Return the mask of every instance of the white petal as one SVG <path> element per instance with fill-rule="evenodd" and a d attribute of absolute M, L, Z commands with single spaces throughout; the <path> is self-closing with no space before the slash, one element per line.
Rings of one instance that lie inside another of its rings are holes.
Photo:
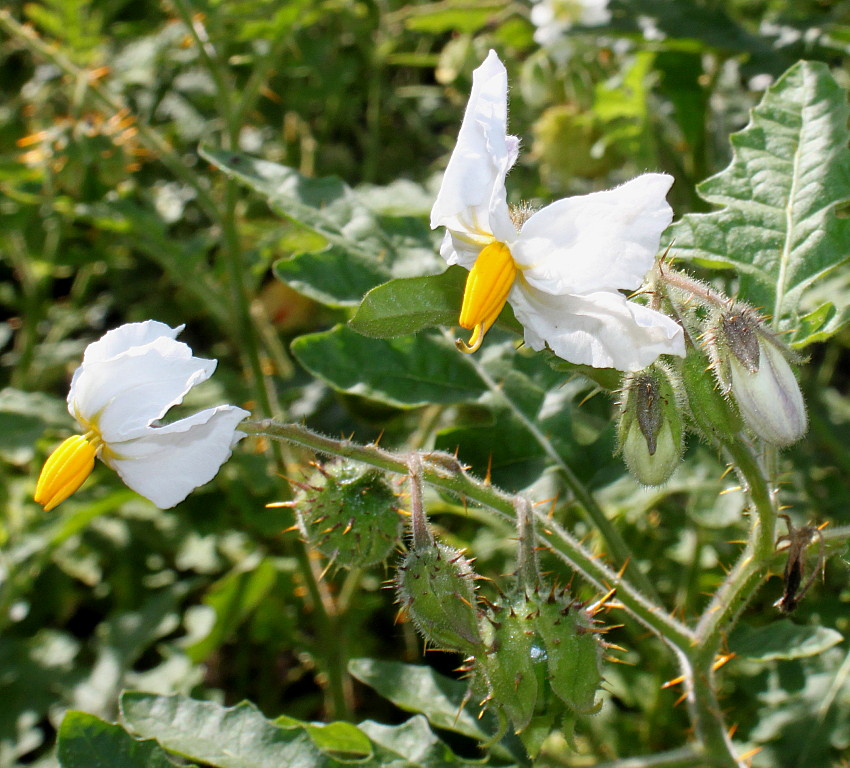
<path fill-rule="evenodd" d="M 217 361 L 194 358 L 188 346 L 168 336 L 162 336 L 142 346 L 135 346 L 111 358 L 92 362 L 84 362 L 74 375 L 68 397 L 69 411 L 84 424 L 97 427 L 106 443 L 127 439 L 141 433 L 154 421 L 160 418 L 173 406 L 180 403 L 187 392 L 195 385 L 209 378 L 215 369 Z"/>
<path fill-rule="evenodd" d="M 507 135 L 507 72 L 494 51 L 490 51 L 488 58 L 473 72 L 473 85 L 454 151 L 450 159 L 436 200 L 431 213 L 431 227 L 445 226 L 456 233 L 480 237 L 504 236 L 511 233 L 504 183 L 506 174 L 516 160 L 518 149 L 518 139 Z"/>
<path fill-rule="evenodd" d="M 181 325 L 176 328 L 172 328 L 165 324 L 154 320 L 149 320 L 142 322 L 125 324 L 107 332 L 101 339 L 88 345 L 85 351 L 83 361 L 84 363 L 108 360 L 134 347 L 146 345 L 161 337 L 167 337 L 173 339 L 182 331 L 185 326 Z"/>
<path fill-rule="evenodd" d="M 455 233 L 450 230 L 447 230 L 441 243 L 440 254 L 449 265 L 459 264 L 467 269 L 471 270 L 481 250 L 493 240 L 491 239 L 484 240 L 468 238 L 459 233 Z"/>
<path fill-rule="evenodd" d="M 584 295 L 568 295 L 556 296 L 538 291 L 518 281 L 508 298 L 517 318 L 525 328 L 525 342 L 535 350 L 548 346 L 558 356 L 571 362 L 603 368 L 608 367 L 624 371 L 641 370 L 662 354 L 685 355 L 683 329 L 668 316 L 630 301 L 617 292 L 600 292 Z"/>
<path fill-rule="evenodd" d="M 166 426 L 148 428 L 141 437 L 108 446 L 113 455 L 105 454 L 104 461 L 115 470 L 129 487 L 147 498 L 160 508 L 167 509 L 182 501 L 191 491 L 213 479 L 221 466 L 231 455 L 232 446 L 245 435 L 235 429 L 250 413 L 229 404 L 204 411 Z"/>
<path fill-rule="evenodd" d="M 511 251 L 527 282 L 545 292 L 555 294 L 584 294 L 601 290 L 636 289 L 652 265 L 662 233 L 672 220 L 672 211 L 665 198 L 674 179 L 666 174 L 644 174 L 612 190 L 562 199 L 537 212 L 525 224 Z"/>

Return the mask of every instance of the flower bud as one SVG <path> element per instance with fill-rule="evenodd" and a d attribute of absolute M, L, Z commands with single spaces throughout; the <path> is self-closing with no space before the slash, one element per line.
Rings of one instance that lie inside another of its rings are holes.
<path fill-rule="evenodd" d="M 592 616 L 584 609 L 582 604 L 571 599 L 566 589 L 559 591 L 554 588 L 546 595 L 537 590 L 528 597 L 529 617 L 545 651 L 549 670 L 549 682 L 554 693 L 574 712 L 582 714 L 592 714 L 599 711 L 603 703 L 595 697 L 602 684 L 601 662 L 602 648 L 594 629 Z"/>
<path fill-rule="evenodd" d="M 642 483 L 649 485 L 658 485 L 667 481 L 677 467 L 682 455 L 682 422 L 676 394 L 668 371 L 660 365 L 654 365 L 649 368 L 627 377 L 624 386 L 619 428 L 619 446 L 629 471 Z"/>
<path fill-rule="evenodd" d="M 808 425 L 805 406 L 799 386 L 787 359 L 790 354 L 776 338 L 762 326 L 751 310 L 737 310 L 722 315 L 716 337 L 719 372 L 721 380 L 734 397 L 747 425 L 758 437 L 775 446 L 784 447 L 797 441 L 805 434 Z"/>
<path fill-rule="evenodd" d="M 545 677 L 548 673 L 546 666 L 546 655 L 528 618 L 534 609 L 528 607 L 523 597 L 506 598 L 489 606 L 488 615 L 490 630 L 487 640 L 488 652 L 476 656 L 473 669 L 476 693 L 484 694 L 481 698 L 491 702 L 509 717 L 516 733 L 520 733 L 527 728 L 534 715 L 545 684 Z"/>

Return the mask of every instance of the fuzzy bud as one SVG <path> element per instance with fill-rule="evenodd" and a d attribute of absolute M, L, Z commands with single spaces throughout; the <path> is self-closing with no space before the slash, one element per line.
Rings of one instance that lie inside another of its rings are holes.
<path fill-rule="evenodd" d="M 398 567 L 396 582 L 398 601 L 405 609 L 422 636 L 437 648 L 454 650 L 470 655 L 482 653 L 484 646 L 479 630 L 474 581 L 476 577 L 470 562 L 461 552 L 443 544 L 436 543 L 412 549 Z"/>
<path fill-rule="evenodd" d="M 618 433 L 620 450 L 630 472 L 644 485 L 659 485 L 667 481 L 679 464 L 682 454 L 682 421 L 677 397 L 668 370 L 659 364 L 627 377 L 624 386 Z"/>
<path fill-rule="evenodd" d="M 806 410 L 801 391 L 788 361 L 791 354 L 758 320 L 751 310 L 737 310 L 722 315 L 715 336 L 717 373 L 725 388 L 732 393 L 747 425 L 756 435 L 772 445 L 783 447 L 794 443 L 804 435 L 808 426 Z"/>

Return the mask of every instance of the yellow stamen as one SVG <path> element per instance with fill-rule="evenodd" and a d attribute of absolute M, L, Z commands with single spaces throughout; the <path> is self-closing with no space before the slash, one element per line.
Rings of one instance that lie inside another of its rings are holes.
<path fill-rule="evenodd" d="M 102 441 L 90 433 L 85 436 L 75 435 L 65 440 L 48 458 L 41 472 L 34 497 L 35 501 L 43 506 L 45 511 L 50 511 L 75 492 L 93 470 L 95 457 Z"/>
<path fill-rule="evenodd" d="M 517 267 L 509 249 L 503 242 L 492 242 L 481 251 L 467 278 L 459 321 L 460 326 L 473 332 L 468 343 L 458 339 L 456 344 L 460 350 L 469 353 L 476 351 L 480 346 L 486 333 L 498 317 L 506 301 L 517 274 Z"/>

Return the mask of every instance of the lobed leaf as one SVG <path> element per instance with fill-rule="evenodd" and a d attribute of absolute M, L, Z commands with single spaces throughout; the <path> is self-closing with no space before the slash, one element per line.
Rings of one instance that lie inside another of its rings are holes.
<path fill-rule="evenodd" d="M 428 667 L 367 658 L 349 660 L 348 671 L 353 677 L 370 687 L 405 711 L 422 713 L 432 725 L 483 741 L 488 740 L 497 729 L 490 715 L 480 719 L 464 707 L 468 685 L 464 682 L 453 680 L 436 672 Z"/>
<path fill-rule="evenodd" d="M 164 748 L 191 760 L 218 768 L 338 768 L 355 765 L 365 768 L 439 768 L 481 765 L 457 757 L 431 730 L 424 718 L 419 717 L 397 726 L 386 726 L 368 721 L 358 726 L 342 722 L 318 725 L 283 716 L 274 721 L 266 720 L 255 706 L 246 702 L 230 708 L 213 702 L 193 700 L 182 696 L 160 696 L 139 692 L 126 692 L 121 699 L 122 718 L 134 730 L 144 735 L 155 736 Z"/>
<path fill-rule="evenodd" d="M 813 307 L 806 294 L 810 286 L 850 259 L 850 220 L 836 216 L 836 208 L 850 200 L 850 163 L 847 96 L 823 63 L 799 62 L 767 91 L 761 103 L 753 110 L 748 127 L 732 136 L 733 160 L 726 169 L 697 187 L 701 197 L 722 208 L 714 213 L 685 215 L 671 230 L 675 255 L 708 267 L 737 269 L 740 278 L 739 295 L 771 316 L 775 330 L 791 333 L 789 340 L 796 348 L 829 337 L 850 320 L 850 292 L 844 291 L 827 300 L 817 297 Z"/>

